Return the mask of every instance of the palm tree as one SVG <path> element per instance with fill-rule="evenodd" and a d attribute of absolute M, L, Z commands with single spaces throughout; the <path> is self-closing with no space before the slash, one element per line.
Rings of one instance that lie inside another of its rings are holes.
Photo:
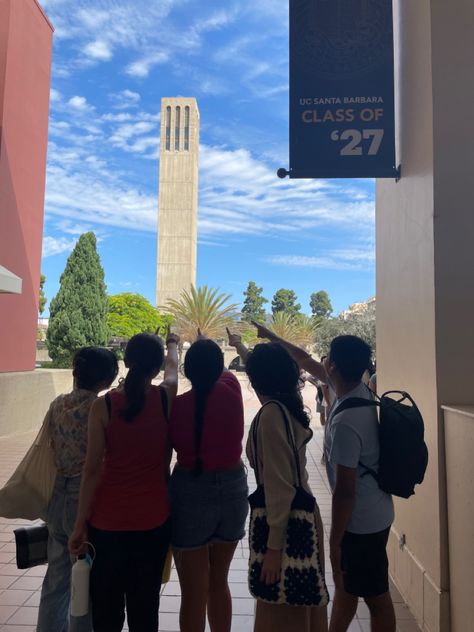
<path fill-rule="evenodd" d="M 308 349 L 310 347 L 315 343 L 316 331 L 320 324 L 313 318 L 303 314 L 297 314 L 294 318 L 294 322 L 296 333 L 297 344 Z"/>
<path fill-rule="evenodd" d="M 219 293 L 219 289 L 213 289 L 205 285 L 198 288 L 191 286 L 190 292 L 183 290 L 179 299 L 168 299 L 163 309 L 172 316 L 182 340 L 190 342 L 194 341 L 198 334 L 198 329 L 206 337 L 214 339 L 225 338 L 227 326 L 235 331 L 238 315 L 238 304 L 227 304 L 232 295 Z"/>
<path fill-rule="evenodd" d="M 276 334 L 276 335 L 297 345 L 306 348 L 311 346 L 314 342 L 316 330 L 318 326 L 313 319 L 303 314 L 292 315 L 283 311 L 274 313 L 268 328 Z"/>

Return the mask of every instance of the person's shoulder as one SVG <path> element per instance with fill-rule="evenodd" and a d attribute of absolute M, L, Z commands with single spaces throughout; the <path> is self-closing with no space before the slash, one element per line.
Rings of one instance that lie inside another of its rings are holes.
<path fill-rule="evenodd" d="M 267 426 L 270 424 L 275 424 L 275 421 L 284 419 L 284 407 L 279 403 L 275 401 L 269 401 L 263 405 L 260 411 L 259 416 L 259 422 L 260 426 Z"/>
<path fill-rule="evenodd" d="M 343 427 L 348 428 L 355 432 L 360 437 L 365 436 L 367 432 L 371 432 L 376 428 L 378 421 L 377 412 L 375 406 L 369 406 L 365 407 L 349 408 L 336 415 L 335 414 L 334 427 Z M 370 396 L 365 396 L 360 398 L 369 400 L 374 399 Z"/>
<path fill-rule="evenodd" d="M 221 375 L 218 381 L 220 384 L 224 384 L 231 387 L 236 388 L 240 390 L 240 383 L 238 379 L 235 374 L 228 370 L 224 370 Z"/>
<path fill-rule="evenodd" d="M 58 408 L 58 407 L 62 405 L 67 394 L 63 393 L 64 394 L 60 394 L 52 400 L 49 407 L 49 411 L 51 412 Z"/>
<path fill-rule="evenodd" d="M 170 417 L 170 422 L 176 421 L 177 418 L 181 418 L 185 412 L 192 406 L 193 396 L 192 388 L 184 393 L 176 396 L 172 405 Z"/>
<path fill-rule="evenodd" d="M 214 391 L 218 396 L 228 396 L 241 398 L 242 396 L 241 386 L 239 381 L 237 377 L 230 371 L 224 370 L 217 382 Z"/>
<path fill-rule="evenodd" d="M 106 418 L 108 421 L 109 413 L 109 409 L 107 403 L 107 396 L 111 393 L 109 392 L 95 398 L 92 402 L 90 408 L 90 419 L 94 420 L 96 418 Z"/>

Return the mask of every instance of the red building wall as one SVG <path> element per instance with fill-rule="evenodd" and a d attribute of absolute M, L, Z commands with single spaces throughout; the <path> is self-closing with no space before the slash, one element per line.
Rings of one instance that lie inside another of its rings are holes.
<path fill-rule="evenodd" d="M 0 0 L 0 263 L 23 280 L 22 295 L 0 294 L 0 372 L 25 371 L 34 369 L 43 224 L 51 62 L 53 29 L 36 0 Z"/>

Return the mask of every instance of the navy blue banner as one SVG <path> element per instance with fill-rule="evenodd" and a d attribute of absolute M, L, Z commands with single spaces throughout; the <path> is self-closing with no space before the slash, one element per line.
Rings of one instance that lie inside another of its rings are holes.
<path fill-rule="evenodd" d="M 290 0 L 290 178 L 363 178 L 396 177 L 395 152 L 393 22 L 392 0 Z"/>

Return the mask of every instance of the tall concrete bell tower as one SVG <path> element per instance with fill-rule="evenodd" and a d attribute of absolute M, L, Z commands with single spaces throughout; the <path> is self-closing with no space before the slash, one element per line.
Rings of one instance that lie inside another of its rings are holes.
<path fill-rule="evenodd" d="M 199 113 L 196 100 L 192 98 L 163 98 L 161 108 L 161 132 L 158 223 L 158 248 L 156 302 L 158 306 L 163 306 L 168 299 L 178 299 L 183 289 L 187 290 L 196 283 L 197 245 L 199 125 Z"/>

